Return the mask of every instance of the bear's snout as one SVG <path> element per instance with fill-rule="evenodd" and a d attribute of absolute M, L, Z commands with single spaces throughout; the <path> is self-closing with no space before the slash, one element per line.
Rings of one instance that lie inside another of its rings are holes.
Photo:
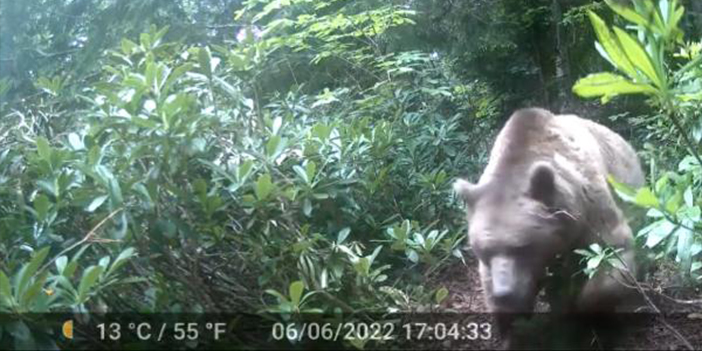
<path fill-rule="evenodd" d="M 505 312 L 528 312 L 531 308 L 531 302 L 533 299 L 533 283 L 529 272 L 519 265 L 513 257 L 505 256 L 495 256 L 490 261 L 491 285 L 490 294 L 494 304 L 497 309 Z"/>

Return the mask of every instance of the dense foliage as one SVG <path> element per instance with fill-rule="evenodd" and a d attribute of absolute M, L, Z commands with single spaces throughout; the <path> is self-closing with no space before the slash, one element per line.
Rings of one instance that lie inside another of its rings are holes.
<path fill-rule="evenodd" d="M 606 72 L 592 74 L 579 80 L 572 89 L 575 93 L 584 97 L 602 97 L 603 104 L 616 96 L 623 94 L 643 94 L 649 96 L 649 102 L 674 129 L 674 133 L 683 141 L 682 149 L 692 154 L 679 160 L 678 168 L 670 170 L 656 166 L 656 158 L 651 159 L 651 186 L 638 189 L 630 189 L 614 180 L 610 180 L 623 199 L 648 209 L 647 215 L 652 222 L 640 230 L 637 236 L 644 248 L 653 249 L 658 259 L 673 254 L 682 274 L 686 278 L 692 274 L 699 280 L 697 272 L 702 267 L 702 263 L 698 260 L 702 247 L 696 227 L 700 221 L 701 211 L 695 200 L 699 195 L 700 159 L 698 148 L 699 138 L 695 136 L 693 141 L 684 126 L 696 122 L 702 95 L 702 58 L 699 54 L 700 43 L 685 43 L 679 24 L 685 9 L 675 1 L 661 1 L 658 7 L 647 1 L 635 1 L 633 7 L 628 7 L 616 2 L 606 2 L 611 9 L 633 25 L 638 33 L 638 38 L 620 27 L 614 25 L 611 30 L 597 14 L 590 11 L 589 15 L 597 36 L 597 50 L 623 75 Z M 590 260 L 601 261 L 604 252 L 595 247 L 595 253 L 585 254 Z"/>
<path fill-rule="evenodd" d="M 702 137 L 699 102 L 702 92 L 699 12 L 692 16 L 677 1 L 634 1 L 634 8 L 615 1 L 447 1 L 319 1 L 315 0 L 167 1 L 27 0 L 0 4 L 0 136 L 0 311 L 10 313 L 76 311 L 198 312 L 203 311 L 398 311 L 438 309 L 450 292 L 441 284 L 426 284 L 442 269 L 465 260 L 463 210 L 448 186 L 457 175 L 475 179 L 483 168 L 494 133 L 514 108 L 534 104 L 599 118 L 639 146 L 651 171 L 651 187 L 637 190 L 614 184 L 622 196 L 651 209 L 638 237 L 656 262 L 673 260 L 691 285 L 701 276 L 700 199 L 702 172 L 697 151 Z M 26 347 L 50 345 L 51 341 L 27 319 L 0 330 L 0 344 Z M 641 108 L 638 97 L 616 99 L 605 106 L 583 101 L 569 91 L 583 97 L 645 94 L 650 104 Z M 611 253 L 598 247 L 584 251 L 590 270 Z M 607 60 L 620 72 L 587 74 L 608 69 Z"/>

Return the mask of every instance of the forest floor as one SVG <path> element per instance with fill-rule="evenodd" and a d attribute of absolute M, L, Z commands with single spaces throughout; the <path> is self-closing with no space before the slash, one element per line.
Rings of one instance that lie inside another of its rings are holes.
<path fill-rule="evenodd" d="M 603 324 L 591 323 L 592 328 L 582 327 L 581 323 L 573 324 L 578 330 L 574 335 L 561 318 L 547 317 L 549 308 L 545 300 L 543 292 L 538 296 L 535 308 L 538 318 L 534 317 L 525 324 L 523 335 L 527 335 L 529 348 L 560 349 L 568 348 L 600 350 L 605 349 L 628 350 L 666 350 L 702 349 L 702 301 L 700 292 L 675 286 L 671 278 L 675 276 L 672 266 L 659 268 L 647 275 L 647 282 L 641 284 L 650 300 L 649 304 L 642 298 L 636 312 L 607 317 Z M 460 262 L 444 269 L 432 281 L 432 285 L 447 287 L 450 293 L 444 306 L 448 309 L 464 313 L 467 318 L 492 318 L 484 315 L 487 311 L 483 298 L 477 266 L 477 261 L 470 253 L 466 252 L 466 265 Z M 495 331 L 493 340 L 482 342 L 446 342 L 432 346 L 447 349 L 493 349 L 500 346 L 502 342 Z M 654 313 L 651 304 L 655 305 L 661 313 Z M 548 320 L 542 323 L 542 319 Z"/>

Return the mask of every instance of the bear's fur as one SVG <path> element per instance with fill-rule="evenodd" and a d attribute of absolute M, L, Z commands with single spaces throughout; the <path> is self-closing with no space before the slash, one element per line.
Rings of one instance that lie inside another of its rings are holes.
<path fill-rule="evenodd" d="M 479 270 L 486 303 L 490 312 L 497 313 L 502 328 L 509 328 L 509 318 L 498 315 L 531 312 L 547 267 L 553 271 L 560 268 L 551 266 L 557 257 L 572 255 L 575 248 L 585 248 L 594 242 L 623 249 L 621 255 L 630 271 L 634 273 L 633 234 L 616 202 L 607 180 L 608 174 L 618 181 L 633 187 L 640 187 L 645 181 L 636 152 L 622 137 L 600 124 L 572 115 L 554 115 L 545 109 L 531 108 L 516 111 L 498 135 L 491 152 L 489 162 L 476 185 L 459 178 L 454 184 L 454 190 L 465 200 L 469 225 L 468 236 L 471 247 L 479 260 Z M 599 271 L 592 279 L 583 283 L 572 303 L 572 311 L 586 313 L 611 311 L 624 298 L 628 289 L 619 282 L 626 278 L 617 270 Z"/>

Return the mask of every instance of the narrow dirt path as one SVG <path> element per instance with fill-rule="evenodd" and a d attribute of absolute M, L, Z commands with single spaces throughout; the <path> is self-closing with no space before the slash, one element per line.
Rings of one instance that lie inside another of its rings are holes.
<path fill-rule="evenodd" d="M 604 322 L 612 326 L 599 331 L 585 331 L 585 341 L 569 348 L 600 350 L 606 349 L 625 350 L 686 350 L 685 343 L 671 331 L 671 327 L 686 339 L 695 349 L 702 349 L 702 303 L 681 304 L 660 296 L 654 289 L 649 295 L 658 308 L 663 311 L 664 317 L 651 313 L 649 308 L 643 307 L 638 309 L 636 313 L 617 315 Z M 466 266 L 459 262 L 445 269 L 429 282 L 433 286 L 445 286 L 450 292 L 444 307 L 452 311 L 478 316 L 487 312 L 482 293 L 476 259 L 466 251 Z M 670 292 L 670 288 L 662 288 L 671 284 L 670 278 L 674 273 L 663 267 L 650 276 L 651 281 L 647 287 L 657 287 L 659 292 L 664 291 L 671 294 L 680 300 L 701 297 L 698 291 L 680 291 Z M 570 332 L 565 324 L 553 320 L 529 329 L 535 339 L 556 339 Z M 454 349 L 493 349 L 500 346 L 501 340 L 491 340 L 491 342 L 475 343 L 458 342 L 435 344 L 431 348 Z M 544 300 L 542 292 L 537 300 L 536 312 L 548 312 L 548 305 Z M 556 342 L 552 344 L 546 343 L 546 348 L 561 349 L 568 345 Z M 603 334 L 612 334 L 607 344 Z M 664 318 L 670 327 L 666 327 L 660 318 Z"/>

